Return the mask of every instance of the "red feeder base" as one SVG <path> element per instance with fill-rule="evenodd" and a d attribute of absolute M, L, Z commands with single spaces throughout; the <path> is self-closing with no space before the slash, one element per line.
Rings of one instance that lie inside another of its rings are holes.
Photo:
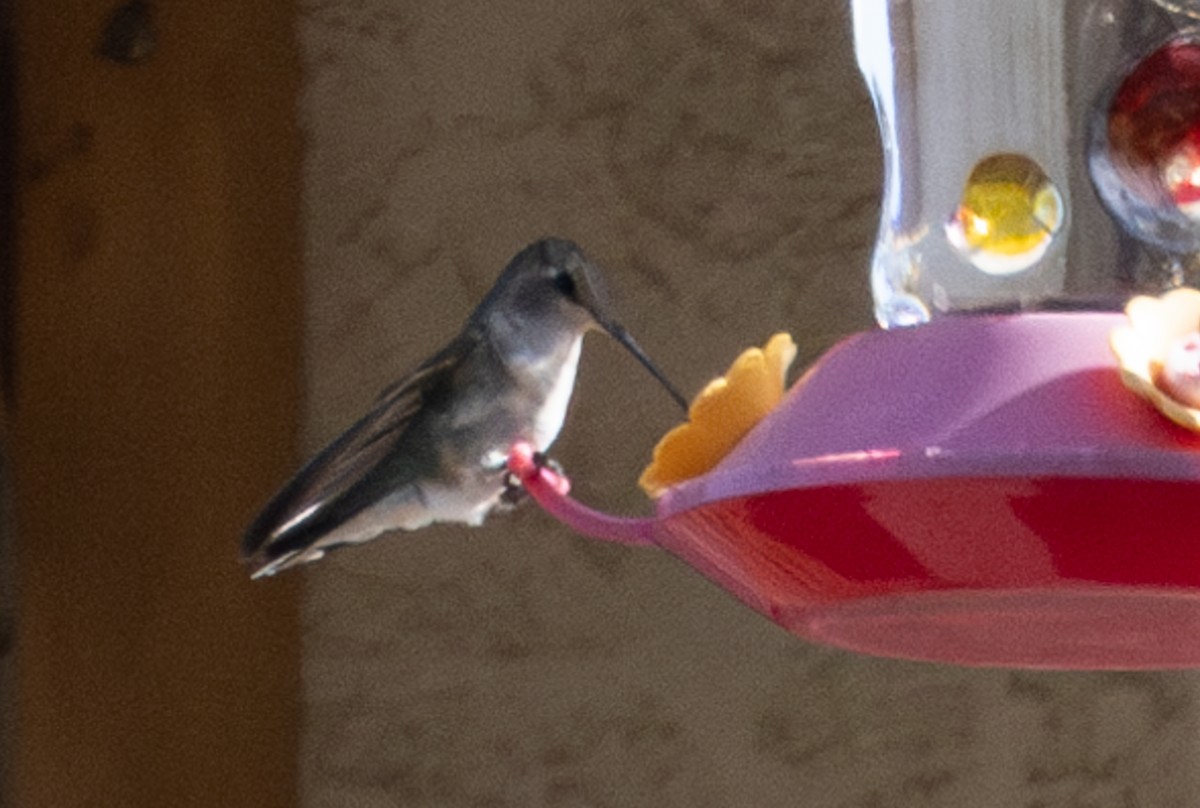
<path fill-rule="evenodd" d="M 790 631 L 810 640 L 877 655 L 963 664 L 1050 668 L 1121 669 L 1200 666 L 1200 437 L 1173 425 L 1121 385 L 1106 340 L 1122 316 L 1092 314 L 945 318 L 917 328 L 857 335 L 830 351 L 788 394 L 784 402 L 711 473 L 673 488 L 661 500 L 654 520 L 617 520 L 590 511 L 548 487 L 549 472 L 526 474 L 529 489 L 553 514 L 593 536 L 661 545 Z"/>

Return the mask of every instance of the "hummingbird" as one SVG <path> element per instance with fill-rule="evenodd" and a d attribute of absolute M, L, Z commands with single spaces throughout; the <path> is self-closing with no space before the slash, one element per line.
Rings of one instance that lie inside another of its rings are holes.
<path fill-rule="evenodd" d="M 477 527 L 493 509 L 507 507 L 520 498 L 519 484 L 506 473 L 507 454 L 515 441 L 529 441 L 542 458 L 561 430 L 574 386 L 583 336 L 598 329 L 615 338 L 650 372 L 686 412 L 688 403 L 612 315 L 601 271 L 573 241 L 550 237 L 525 247 L 512 259 L 453 340 L 407 375 L 384 389 L 366 414 L 307 463 L 265 506 L 243 535 L 242 554 L 255 579 L 320 558 L 336 547 L 363 543 L 391 530 L 415 530 L 435 522 L 459 522 Z"/>

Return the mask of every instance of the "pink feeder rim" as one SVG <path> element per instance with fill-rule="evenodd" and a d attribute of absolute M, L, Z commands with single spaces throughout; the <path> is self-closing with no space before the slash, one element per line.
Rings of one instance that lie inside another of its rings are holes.
<path fill-rule="evenodd" d="M 788 392 L 783 403 L 708 474 L 674 487 L 659 500 L 652 519 L 618 519 L 587 508 L 568 497 L 561 478 L 517 450 L 510 462 L 535 499 L 555 517 L 587 536 L 666 548 L 751 606 L 804 639 L 877 655 L 969 665 L 1090 669 L 1132 669 L 1200 666 L 1200 437 L 1175 426 L 1122 386 L 1107 342 L 1110 331 L 1125 321 L 1121 314 L 1039 314 L 945 317 L 916 328 L 858 334 L 837 345 Z"/>

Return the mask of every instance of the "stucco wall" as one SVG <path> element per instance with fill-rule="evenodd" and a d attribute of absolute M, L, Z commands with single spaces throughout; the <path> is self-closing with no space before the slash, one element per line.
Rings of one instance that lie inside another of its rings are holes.
<path fill-rule="evenodd" d="M 870 106 L 852 61 L 847 3 L 701 0 L 417 4 L 408 0 L 307 0 L 299 22 L 309 77 L 301 111 L 308 140 L 307 197 L 309 444 L 312 449 L 348 424 L 385 385 L 452 335 L 513 252 L 540 234 L 573 236 L 609 268 L 625 321 L 666 372 L 690 395 L 745 347 L 782 328 L 795 333 L 804 365 L 845 334 L 871 326 L 865 270 L 877 215 L 880 157 Z M 478 529 L 436 528 L 332 555 L 307 573 L 305 671 L 308 714 L 303 766 L 306 806 L 380 806 L 1183 806 L 1195 803 L 1195 677 L 1189 674 L 1097 675 L 965 670 L 865 658 L 806 644 L 777 629 L 662 552 L 605 546 L 571 535 L 532 506 Z M 675 420 L 673 405 L 636 364 L 601 336 L 587 341 L 576 399 L 556 452 L 583 500 L 618 512 L 648 509 L 634 482 L 656 439 Z"/>

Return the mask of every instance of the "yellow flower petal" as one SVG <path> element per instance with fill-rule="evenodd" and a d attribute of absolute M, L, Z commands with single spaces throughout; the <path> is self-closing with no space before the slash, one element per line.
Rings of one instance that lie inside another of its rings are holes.
<path fill-rule="evenodd" d="M 773 336 L 764 348 L 750 348 L 737 358 L 725 376 L 711 381 L 689 407 L 689 422 L 676 427 L 666 434 L 655 448 L 652 462 L 642 474 L 638 484 L 652 497 L 660 496 L 669 486 L 705 473 L 715 467 L 758 422 L 778 404 L 783 395 L 787 370 L 798 352 L 790 334 L 781 333 Z"/>

